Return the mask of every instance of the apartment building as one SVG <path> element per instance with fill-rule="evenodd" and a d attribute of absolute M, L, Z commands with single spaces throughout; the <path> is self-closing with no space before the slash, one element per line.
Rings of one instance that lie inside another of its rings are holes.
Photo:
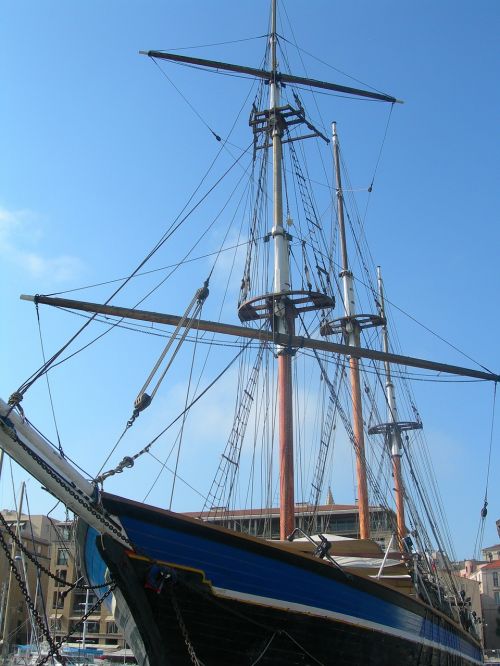
<path fill-rule="evenodd" d="M 70 590 L 57 580 L 50 579 L 48 585 L 48 617 L 51 630 L 57 640 L 71 633 L 69 644 L 92 646 L 124 648 L 124 640 L 116 624 L 112 613 L 110 597 L 91 613 L 86 622 L 82 623 L 82 617 L 96 604 L 100 590 L 95 592 L 75 589 Z M 55 537 L 51 542 L 50 559 L 51 571 L 60 579 L 68 581 L 76 581 L 79 575 L 76 557 L 74 534 L 75 523 L 72 521 L 58 523 Z"/>
<path fill-rule="evenodd" d="M 4 549 L 6 549 L 13 561 L 18 574 L 36 608 L 43 616 L 47 587 L 47 576 L 38 570 L 34 563 L 17 546 L 7 530 L 2 524 L 0 528 L 3 546 L 0 556 L 0 637 L 3 653 L 10 645 L 30 643 L 33 636 L 34 627 L 28 609 L 25 596 L 21 590 Z M 10 510 L 2 510 L 1 513 L 8 526 L 20 540 L 26 550 L 46 568 L 50 567 L 50 543 L 52 536 L 52 524 L 46 516 L 38 515 L 30 516 Z"/>
<path fill-rule="evenodd" d="M 486 651 L 500 651 L 500 543 L 482 549 L 483 560 L 466 560 L 461 575 L 479 583 L 481 610 L 483 622 L 483 643 Z"/>
<path fill-rule="evenodd" d="M 297 528 L 309 533 L 330 533 L 349 538 L 359 538 L 359 513 L 358 506 L 354 504 L 344 505 L 331 502 L 317 507 L 313 507 L 307 503 L 295 505 L 295 523 Z M 187 513 L 186 515 L 194 517 L 255 536 L 275 539 L 279 539 L 279 508 L 264 508 L 226 511 L 222 508 L 215 508 L 210 511 L 201 513 Z M 369 508 L 370 520 L 371 538 L 379 542 L 382 546 L 388 545 L 392 535 L 395 530 L 396 520 L 394 512 L 384 507 L 373 506 Z"/>
<path fill-rule="evenodd" d="M 124 640 L 115 622 L 110 605 L 104 603 L 91 614 L 85 624 L 81 623 L 82 616 L 93 607 L 98 597 L 92 592 L 87 593 L 83 590 L 71 589 L 40 571 L 35 565 L 16 545 L 6 529 L 0 527 L 5 545 L 15 565 L 19 575 L 39 615 L 46 620 L 53 638 L 59 640 L 71 633 L 69 644 L 117 648 L 125 648 Z M 74 521 L 57 521 L 41 515 L 30 516 L 23 514 L 18 515 L 15 511 L 3 510 L 2 515 L 11 529 L 18 535 L 25 549 L 42 565 L 62 580 L 73 582 L 80 576 L 75 558 Z M 40 636 L 40 630 L 35 625 L 28 609 L 27 601 L 11 568 L 8 558 L 4 551 L 0 556 L 0 655 L 5 655 L 17 645 L 35 644 L 35 636 Z"/>

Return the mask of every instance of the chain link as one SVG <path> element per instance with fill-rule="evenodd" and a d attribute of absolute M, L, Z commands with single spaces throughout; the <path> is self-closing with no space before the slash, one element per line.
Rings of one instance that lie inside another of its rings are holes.
<path fill-rule="evenodd" d="M 41 617 L 28 593 L 27 587 L 21 576 L 9 551 L 9 547 L 0 530 L 0 544 L 4 550 L 15 578 L 37 625 L 46 639 L 50 647 L 48 655 L 38 662 L 37 666 L 41 666 L 47 662 L 49 658 L 55 656 L 65 665 L 66 659 L 60 655 L 59 650 L 61 646 L 87 618 L 112 592 L 116 588 L 116 583 L 112 583 L 108 589 L 90 610 L 65 637 L 55 643 L 47 628 L 46 623 Z M 0 417 L 0 425 L 10 438 L 15 442 L 59 485 L 81 505 L 106 527 L 108 531 L 113 533 L 132 547 L 130 540 L 113 524 L 102 515 L 102 511 L 98 509 L 91 503 L 83 498 L 66 482 L 37 454 L 33 451 L 20 439 L 8 418 Z M 63 581 L 46 570 L 41 564 L 36 562 L 18 541 L 6 523 L 6 529 L 15 541 L 34 563 L 56 580 L 63 582 L 68 585 L 67 581 Z M 86 586 L 82 589 L 95 589 L 104 585 Z M 68 590 L 72 588 L 77 586 L 73 584 Z"/>
<path fill-rule="evenodd" d="M 20 573 L 11 554 L 9 547 L 2 532 L 0 530 L 0 544 L 3 549 L 8 560 L 10 567 L 33 618 L 49 644 L 49 651 L 46 657 L 37 662 L 37 666 L 41 666 L 47 662 L 49 658 L 56 656 L 63 664 L 66 663 L 65 658 L 60 655 L 59 651 L 63 643 L 67 641 L 83 622 L 100 607 L 102 603 L 115 589 L 117 583 L 106 583 L 103 585 L 109 585 L 108 589 L 104 594 L 79 621 L 68 634 L 57 641 L 53 640 L 46 623 L 36 608 L 34 603 L 28 592 L 27 586 Z M 88 587 L 89 590 L 93 588 Z"/>
<path fill-rule="evenodd" d="M 0 511 L 0 521 L 5 529 L 21 551 L 35 566 L 39 571 L 45 574 L 50 578 L 57 582 L 61 586 L 68 587 L 68 590 L 64 593 L 67 594 L 71 589 L 90 590 L 94 590 L 106 587 L 111 583 L 107 582 L 91 586 L 84 584 L 79 584 L 78 580 L 72 583 L 54 574 L 42 564 L 39 561 L 24 545 L 9 525 Z"/>
<path fill-rule="evenodd" d="M 29 595 L 26 584 L 16 566 L 14 559 L 9 551 L 9 547 L 1 531 L 0 532 L 0 543 L 9 562 L 10 567 L 28 606 L 33 618 L 49 644 L 52 656 L 56 656 L 61 660 L 62 660 L 59 654 L 59 646 L 53 640 L 44 621 L 35 607 L 33 601 Z M 4 641 L 9 639 L 4 636 Z"/>
<path fill-rule="evenodd" d="M 118 529 L 115 525 L 104 517 L 101 510 L 84 499 L 66 482 L 39 456 L 26 445 L 18 436 L 14 428 L 2 417 L 0 417 L 0 423 L 3 429 L 7 432 L 8 436 L 20 446 L 47 474 L 82 506 L 86 509 L 106 527 L 111 532 L 127 543 L 131 547 L 133 547 L 129 539 L 123 534 L 122 530 Z"/>
<path fill-rule="evenodd" d="M 56 642 L 52 641 L 48 654 L 37 662 L 36 666 L 43 666 L 52 656 L 56 656 L 61 659 L 59 652 L 59 650 L 62 646 L 77 630 L 88 618 L 91 615 L 98 609 L 99 609 L 104 600 L 113 592 L 116 587 L 116 584 L 112 584 L 109 588 L 103 595 L 82 617 L 64 637 L 62 637 Z M 63 656 L 63 664 L 67 659 Z"/>
<path fill-rule="evenodd" d="M 194 647 L 191 642 L 189 636 L 187 629 L 184 622 L 179 608 L 172 587 L 171 590 L 171 599 L 172 605 L 174 609 L 180 629 L 184 639 L 191 661 L 196 666 L 203 666 L 203 664 L 198 658 L 195 652 Z"/>

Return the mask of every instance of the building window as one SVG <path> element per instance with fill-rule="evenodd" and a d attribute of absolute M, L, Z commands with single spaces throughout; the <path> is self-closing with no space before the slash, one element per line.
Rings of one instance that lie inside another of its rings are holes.
<path fill-rule="evenodd" d="M 494 594 L 495 603 L 500 606 L 500 591 L 495 591 Z"/>
<path fill-rule="evenodd" d="M 119 632 L 118 627 L 116 623 L 112 621 L 108 621 L 106 624 L 106 634 L 118 634 Z"/>
<path fill-rule="evenodd" d="M 53 595 L 53 601 L 52 608 L 55 609 L 62 609 L 64 606 L 64 602 L 63 593 L 61 592 L 54 592 Z"/>
<path fill-rule="evenodd" d="M 499 577 L 498 572 L 493 572 L 493 585 L 494 587 L 498 587 L 499 585 Z"/>
<path fill-rule="evenodd" d="M 81 633 L 81 632 L 83 628 L 83 622 L 82 624 L 80 620 L 70 620 L 69 625 L 69 632 L 72 633 Z"/>
<path fill-rule="evenodd" d="M 84 623 L 80 620 L 70 620 L 70 632 L 73 632 L 77 635 L 82 635 L 84 627 Z M 88 620 L 86 630 L 86 634 L 100 634 L 100 622 Z"/>
<path fill-rule="evenodd" d="M 100 622 L 98 621 L 87 621 L 87 633 L 90 634 L 94 634 L 99 633 L 100 629 Z M 83 622 L 82 624 L 82 630 L 83 628 Z"/>
<path fill-rule="evenodd" d="M 79 590 L 74 592 L 73 599 L 73 613 L 76 614 L 83 615 L 85 612 L 85 608 L 87 596 L 86 591 Z M 97 596 L 93 592 L 89 592 L 88 597 L 88 611 L 92 608 L 97 601 Z M 99 613 L 98 609 L 96 612 Z"/>
<path fill-rule="evenodd" d="M 66 581 L 67 571 L 66 569 L 57 569 L 55 574 L 57 578 L 61 579 L 65 581 Z M 63 583 L 56 580 L 55 583 L 55 587 L 63 587 L 64 585 Z"/>
<path fill-rule="evenodd" d="M 72 535 L 72 527 L 68 525 L 66 525 L 59 528 L 59 535 L 63 541 L 68 541 L 71 539 Z"/>
<path fill-rule="evenodd" d="M 62 622 L 61 618 L 52 618 L 50 621 L 50 628 L 52 632 L 57 631 L 61 631 L 62 629 Z"/>
<path fill-rule="evenodd" d="M 57 565 L 66 565 L 68 562 L 68 553 L 66 549 L 60 548 L 59 547 L 57 554 L 57 562 L 56 560 Z"/>

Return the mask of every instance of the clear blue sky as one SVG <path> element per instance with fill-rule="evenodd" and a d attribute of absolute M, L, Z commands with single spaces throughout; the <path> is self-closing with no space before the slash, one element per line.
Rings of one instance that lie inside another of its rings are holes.
<path fill-rule="evenodd" d="M 0 263 L 2 312 L 0 393 L 4 399 L 42 362 L 33 306 L 18 300 L 19 293 L 51 293 L 126 275 L 152 246 L 180 209 L 218 148 L 203 123 L 159 71 L 139 50 L 215 45 L 186 52 L 259 67 L 265 40 L 237 41 L 262 36 L 267 30 L 268 2 L 102 1 L 69 2 L 38 1 L 4 2 L 0 30 Z M 390 299 L 471 357 L 500 372 L 498 295 L 500 242 L 498 181 L 499 53 L 500 6 L 496 0 L 423 2 L 305 2 L 288 1 L 280 32 L 325 63 L 406 102 L 393 111 L 367 218 L 367 233 L 375 260 L 381 262 Z M 438 385 L 420 384 L 415 389 L 455 541 L 458 556 L 472 554 L 485 488 L 491 421 L 492 386 L 472 384 Z M 124 386 L 96 405 L 96 388 L 111 371 L 107 356 L 116 351 L 123 365 L 134 367 L 142 351 L 104 344 L 103 356 L 91 356 L 90 366 L 78 358 L 66 377 L 63 370 L 53 373 L 53 389 L 65 445 L 76 458 L 90 450 L 100 461 L 130 410 L 116 407 Z M 327 120 L 337 120 L 355 184 L 366 186 L 372 177 L 387 119 L 388 108 L 329 97 L 321 102 Z M 165 70 L 209 126 L 224 137 L 250 88 L 248 81 L 217 77 L 174 66 Z M 469 366 L 470 362 L 402 318 L 398 335 L 405 353 Z M 483 545 L 499 541 L 493 522 L 500 514 L 498 425 L 491 463 L 488 518 Z M 53 436 L 46 391 L 43 385 L 25 399 L 29 418 Z M 76 323 L 42 311 L 47 353 L 54 350 Z M 353 81 L 304 53 L 299 73 L 356 86 Z M 30 481 L 31 511 L 46 512 L 53 502 Z M 8 467 L 1 482 L 0 506 L 9 506 L 13 498 Z M 79 411 L 72 411 L 64 398 L 68 380 L 80 395 Z M 108 287 L 75 295 L 88 300 L 100 300 L 110 293 Z M 237 142 L 249 143 L 244 110 Z M 129 480 L 113 489 L 135 497 Z M 183 301 L 172 296 L 167 309 L 179 311 Z M 91 369 L 92 376 L 83 383 L 78 370 Z M 27 476 L 15 468 L 14 486 Z M 156 266 L 169 263 L 164 255 Z"/>

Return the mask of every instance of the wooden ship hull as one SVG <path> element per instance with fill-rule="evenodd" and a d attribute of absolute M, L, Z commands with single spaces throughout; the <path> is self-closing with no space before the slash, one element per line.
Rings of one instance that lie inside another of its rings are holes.
<path fill-rule="evenodd" d="M 350 570 L 342 570 L 308 552 L 297 543 L 270 542 L 215 526 L 178 514 L 104 494 L 102 500 L 105 510 L 118 519 L 134 547 L 128 550 L 108 536 L 101 539 L 94 530 L 85 531 L 83 544 L 89 579 L 100 583 L 106 566 L 117 584 L 134 621 L 131 626 L 142 638 L 145 662 L 152 666 L 198 663 L 208 664 L 364 664 L 368 665 L 431 664 L 454 666 L 482 663 L 481 649 L 471 636 L 444 614 L 419 600 L 388 585 Z"/>

